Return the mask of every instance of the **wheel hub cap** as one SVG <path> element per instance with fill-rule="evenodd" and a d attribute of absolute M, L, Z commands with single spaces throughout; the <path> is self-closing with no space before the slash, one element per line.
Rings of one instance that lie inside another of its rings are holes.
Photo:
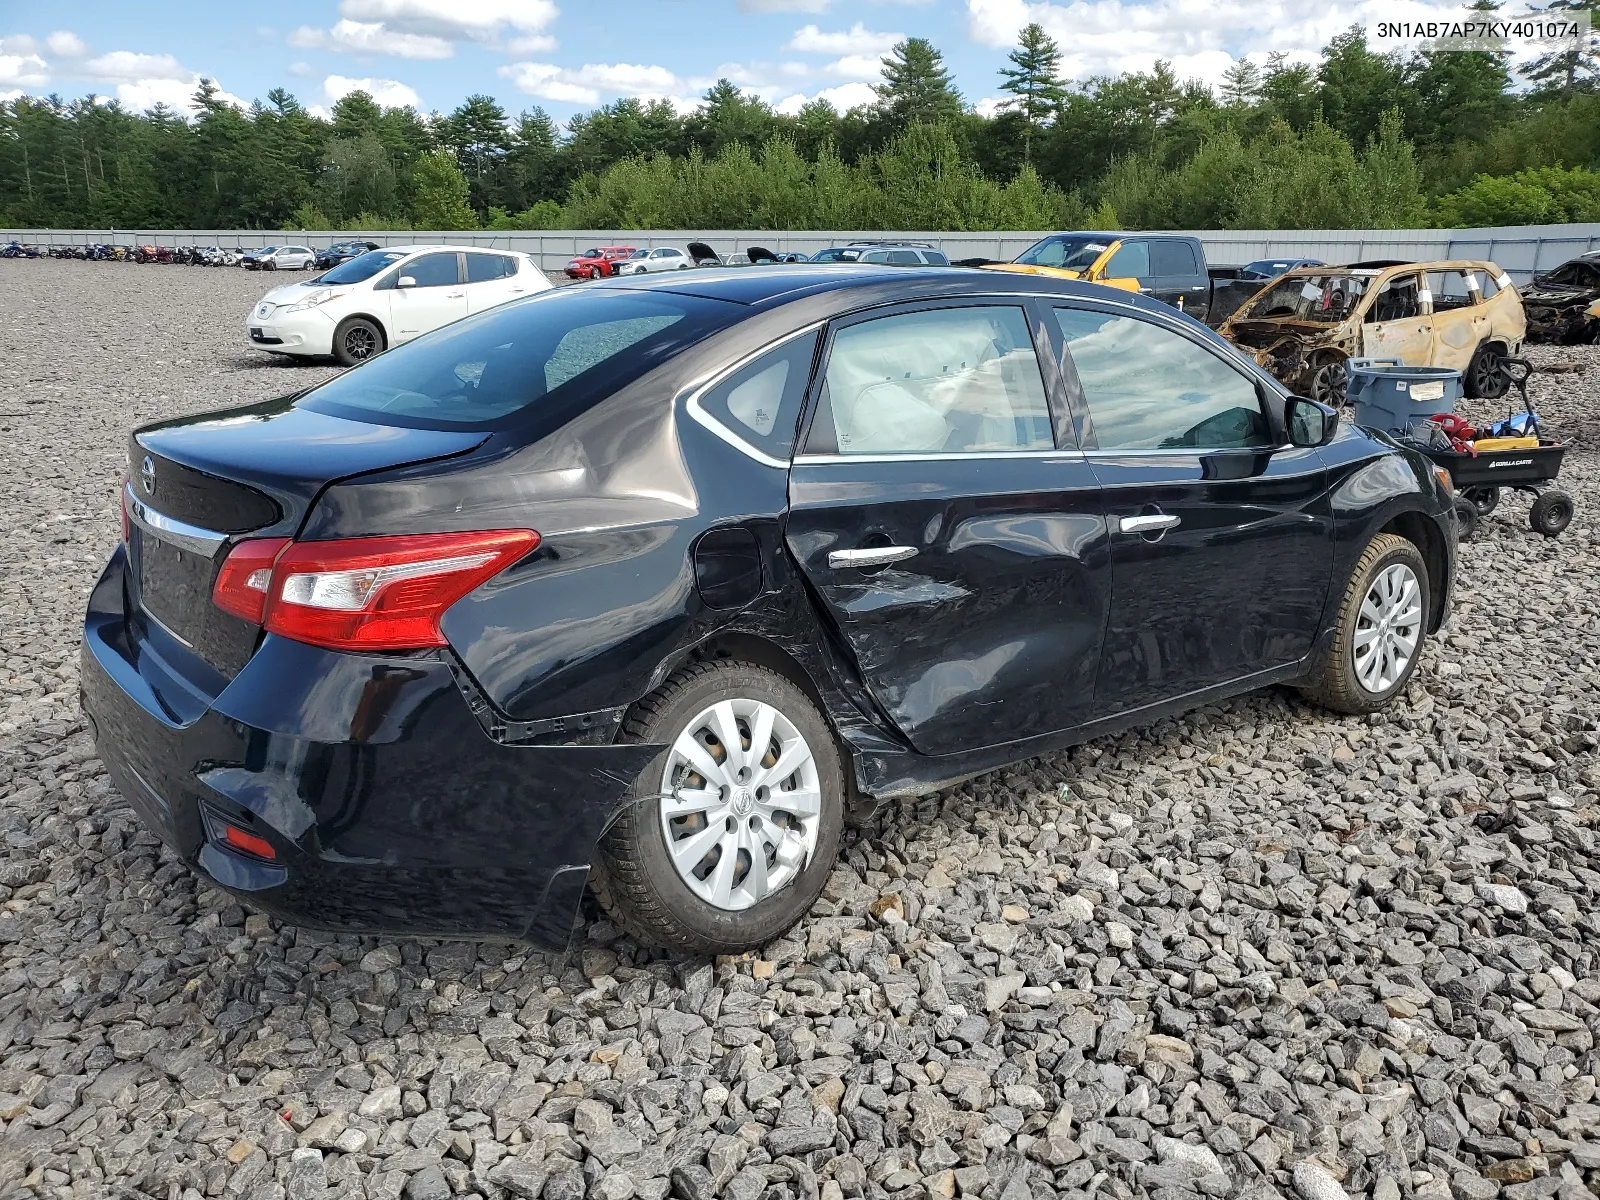
<path fill-rule="evenodd" d="M 1403 563 L 1393 563 L 1381 571 L 1372 582 L 1359 610 L 1353 646 L 1355 673 L 1360 686 L 1369 693 L 1380 694 L 1389 691 L 1406 671 L 1418 650 L 1422 635 L 1421 584 L 1411 567 Z"/>
<path fill-rule="evenodd" d="M 820 777 L 811 748 L 794 724 L 773 706 L 753 699 L 732 699 L 709 706 L 690 721 L 673 742 L 663 773 L 659 808 L 662 833 L 679 878 L 696 896 L 720 909 L 735 911 L 750 908 L 791 882 L 808 863 L 816 847 L 821 811 Z"/>

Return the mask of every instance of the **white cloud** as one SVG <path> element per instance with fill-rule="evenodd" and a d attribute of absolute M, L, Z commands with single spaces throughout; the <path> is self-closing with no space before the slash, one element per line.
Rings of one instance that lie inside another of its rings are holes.
<path fill-rule="evenodd" d="M 1464 11 L 1459 0 L 1074 0 L 1059 3 L 1052 0 L 967 0 L 969 35 L 979 43 L 1002 50 L 1014 46 L 1021 27 L 1036 21 L 1063 46 L 1062 74 L 1071 79 L 1149 70 L 1158 59 L 1168 59 L 1179 79 L 1199 78 L 1215 86 L 1235 58 L 1282 50 L 1291 62 L 1315 62 L 1325 44 L 1354 24 L 1370 29 L 1380 20 L 1434 20 Z M 1374 49 L 1396 48 L 1389 43 L 1374 43 Z"/>
<path fill-rule="evenodd" d="M 0 89 L 0 103 L 6 102 L 20 98 L 25 93 L 20 89 L 14 89 L 8 90 Z"/>
<path fill-rule="evenodd" d="M 315 69 L 310 63 L 303 61 L 298 61 L 293 63 L 287 68 L 289 73 L 294 76 L 302 78 L 312 77 L 315 73 Z"/>
<path fill-rule="evenodd" d="M 451 58 L 455 52 L 452 43 L 444 38 L 388 29 L 382 22 L 360 22 L 343 18 L 327 31 L 303 25 L 288 36 L 288 44 L 301 48 L 330 50 L 335 52 L 370 55 L 382 55 L 421 60 Z"/>
<path fill-rule="evenodd" d="M 330 105 L 357 90 L 367 92 L 383 108 L 420 107 L 420 97 L 411 87 L 398 81 L 378 78 L 351 78 L 336 74 L 327 76 L 323 84 L 324 94 Z"/>
<path fill-rule="evenodd" d="M 906 36 L 900 33 L 878 33 L 867 30 L 862 22 L 857 22 L 848 31 L 822 32 L 816 24 L 806 25 L 795 33 L 783 49 L 798 52 L 837 55 L 884 55 Z"/>
<path fill-rule="evenodd" d="M 592 105 L 598 101 L 600 95 L 596 89 L 580 81 L 575 82 L 572 77 L 575 73 L 548 63 L 521 62 L 499 67 L 499 73 L 510 79 L 520 91 L 538 98 L 565 103 Z"/>
<path fill-rule="evenodd" d="M 145 111 L 160 103 L 181 113 L 194 113 L 199 111 L 192 98 L 200 85 L 200 76 L 192 75 L 186 79 L 178 79 L 154 77 L 123 82 L 116 85 L 116 96 L 123 106 L 134 111 Z M 217 99 L 236 108 L 243 109 L 247 106 L 242 99 L 223 90 L 219 90 Z"/>
<path fill-rule="evenodd" d="M 340 13 L 347 18 L 384 22 L 396 28 L 424 35 L 486 42 L 494 40 L 506 25 L 525 34 L 543 32 L 556 18 L 560 11 L 552 0 L 341 0 Z"/>
<path fill-rule="evenodd" d="M 827 10 L 830 0 L 737 0 L 740 11 L 763 13 L 794 12 L 799 13 L 821 13 Z"/>
<path fill-rule="evenodd" d="M 543 34 L 536 34 L 513 39 L 506 45 L 507 53 L 515 57 L 551 52 L 558 48 L 559 42 L 554 36 Z"/>
<path fill-rule="evenodd" d="M 81 69 L 85 77 L 97 82 L 117 83 L 126 82 L 131 83 L 155 80 L 189 81 L 195 78 L 195 73 L 184 68 L 174 56 L 168 54 L 152 55 L 119 50 L 88 60 Z"/>
<path fill-rule="evenodd" d="M 37 43 L 31 36 L 24 34 L 0 36 L 0 55 L 25 56 L 36 54 L 39 48 Z"/>
<path fill-rule="evenodd" d="M 697 93 L 710 85 L 711 80 L 683 79 L 662 66 L 624 63 L 608 64 L 586 64 L 577 68 L 567 68 L 541 62 L 520 62 L 501 67 L 498 73 L 510 79 L 521 92 L 543 99 L 574 104 L 592 105 L 605 95 L 636 98 L 647 101 L 666 100 L 680 113 L 692 110 L 699 102 Z"/>
<path fill-rule="evenodd" d="M 823 89 L 813 95 L 798 93 L 786 97 L 774 106 L 778 112 L 787 115 L 795 115 L 805 104 L 818 99 L 826 100 L 837 110 L 842 113 L 859 106 L 870 106 L 876 102 L 877 95 L 869 83 L 855 82 Z"/>
<path fill-rule="evenodd" d="M 0 53 L 0 85 L 19 85 L 23 87 L 38 87 L 46 85 L 49 81 L 48 66 L 44 59 L 33 53 L 10 54 Z"/>
<path fill-rule="evenodd" d="M 882 75 L 882 55 L 848 55 L 826 65 L 823 69 L 824 73 L 832 77 L 851 80 L 872 81 L 879 79 Z"/>
<path fill-rule="evenodd" d="M 51 53 L 64 58 L 79 58 L 87 56 L 90 52 L 88 46 L 74 33 L 67 31 L 55 31 L 46 38 L 46 43 Z"/>
<path fill-rule="evenodd" d="M 1002 111 L 1005 106 L 1013 97 L 986 97 L 977 101 L 973 106 L 974 110 L 981 116 L 985 118 L 992 118 Z"/>

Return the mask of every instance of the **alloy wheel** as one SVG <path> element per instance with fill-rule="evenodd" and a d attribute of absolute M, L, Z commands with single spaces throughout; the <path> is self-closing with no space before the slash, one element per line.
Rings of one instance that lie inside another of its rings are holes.
<path fill-rule="evenodd" d="M 700 899 L 725 912 L 749 909 L 791 882 L 804 869 L 817 845 L 822 799 L 818 768 L 811 748 L 796 726 L 776 708 L 758 700 L 738 698 L 712 704 L 689 722 L 675 740 L 668 755 L 661 786 L 660 821 L 667 848 L 681 881 Z"/>
<path fill-rule="evenodd" d="M 1404 563 L 1390 563 L 1373 580 L 1359 610 L 1353 644 L 1355 674 L 1362 688 L 1375 695 L 1389 691 L 1405 673 L 1418 650 L 1422 635 L 1421 584 L 1410 566 Z"/>
<path fill-rule="evenodd" d="M 345 335 L 345 349 L 350 358 L 357 360 L 365 360 L 375 353 L 377 346 L 377 339 L 370 329 L 358 325 L 348 330 Z"/>

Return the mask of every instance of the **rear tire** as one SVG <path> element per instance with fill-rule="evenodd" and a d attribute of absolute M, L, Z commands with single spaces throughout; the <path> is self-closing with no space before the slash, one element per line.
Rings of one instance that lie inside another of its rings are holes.
<path fill-rule="evenodd" d="M 741 662 L 721 660 L 690 666 L 636 706 L 622 728 L 628 741 L 665 743 L 666 748 L 644 768 L 627 795 L 625 808 L 598 843 L 590 879 L 595 895 L 614 921 L 641 943 L 701 954 L 740 954 L 774 941 L 805 915 L 821 891 L 837 857 L 844 823 L 844 767 L 830 727 L 800 687 L 774 672 Z M 798 765 L 781 779 L 764 776 L 780 756 Z M 731 728 L 741 740 L 736 752 L 714 730 Z M 766 754 L 756 753 L 757 724 L 766 730 Z"/>
<path fill-rule="evenodd" d="M 1311 398 L 1330 407 L 1340 408 L 1347 402 L 1348 372 L 1345 358 L 1335 356 L 1315 367 L 1310 384 Z"/>
<path fill-rule="evenodd" d="M 1472 357 L 1463 381 L 1465 394 L 1470 398 L 1489 399 L 1498 399 L 1504 396 L 1511 386 L 1511 378 L 1501 362 L 1503 356 L 1495 345 L 1486 343 L 1479 346 Z"/>
<path fill-rule="evenodd" d="M 1539 493 L 1530 509 L 1529 518 L 1530 528 L 1547 537 L 1554 537 L 1560 534 L 1571 521 L 1574 511 L 1574 506 L 1570 496 L 1561 490 L 1552 490 Z"/>
<path fill-rule="evenodd" d="M 1402 691 L 1414 673 L 1424 647 L 1431 604 L 1430 585 L 1426 565 L 1415 543 L 1393 534 L 1378 534 L 1361 554 L 1352 572 L 1339 610 L 1332 644 L 1311 675 L 1300 686 L 1314 703 L 1341 713 L 1364 714 L 1380 710 Z"/>
<path fill-rule="evenodd" d="M 341 365 L 351 367 L 374 357 L 385 349 L 385 340 L 381 329 L 373 322 L 365 318 L 351 317 L 342 322 L 335 331 L 332 345 L 334 356 Z"/>

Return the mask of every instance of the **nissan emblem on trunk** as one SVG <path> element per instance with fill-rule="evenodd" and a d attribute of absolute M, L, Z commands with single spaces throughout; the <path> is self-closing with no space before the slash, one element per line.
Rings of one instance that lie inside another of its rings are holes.
<path fill-rule="evenodd" d="M 156 473 L 153 458 L 147 455 L 143 460 L 140 471 L 142 484 L 147 495 L 153 495 L 156 485 Z"/>

